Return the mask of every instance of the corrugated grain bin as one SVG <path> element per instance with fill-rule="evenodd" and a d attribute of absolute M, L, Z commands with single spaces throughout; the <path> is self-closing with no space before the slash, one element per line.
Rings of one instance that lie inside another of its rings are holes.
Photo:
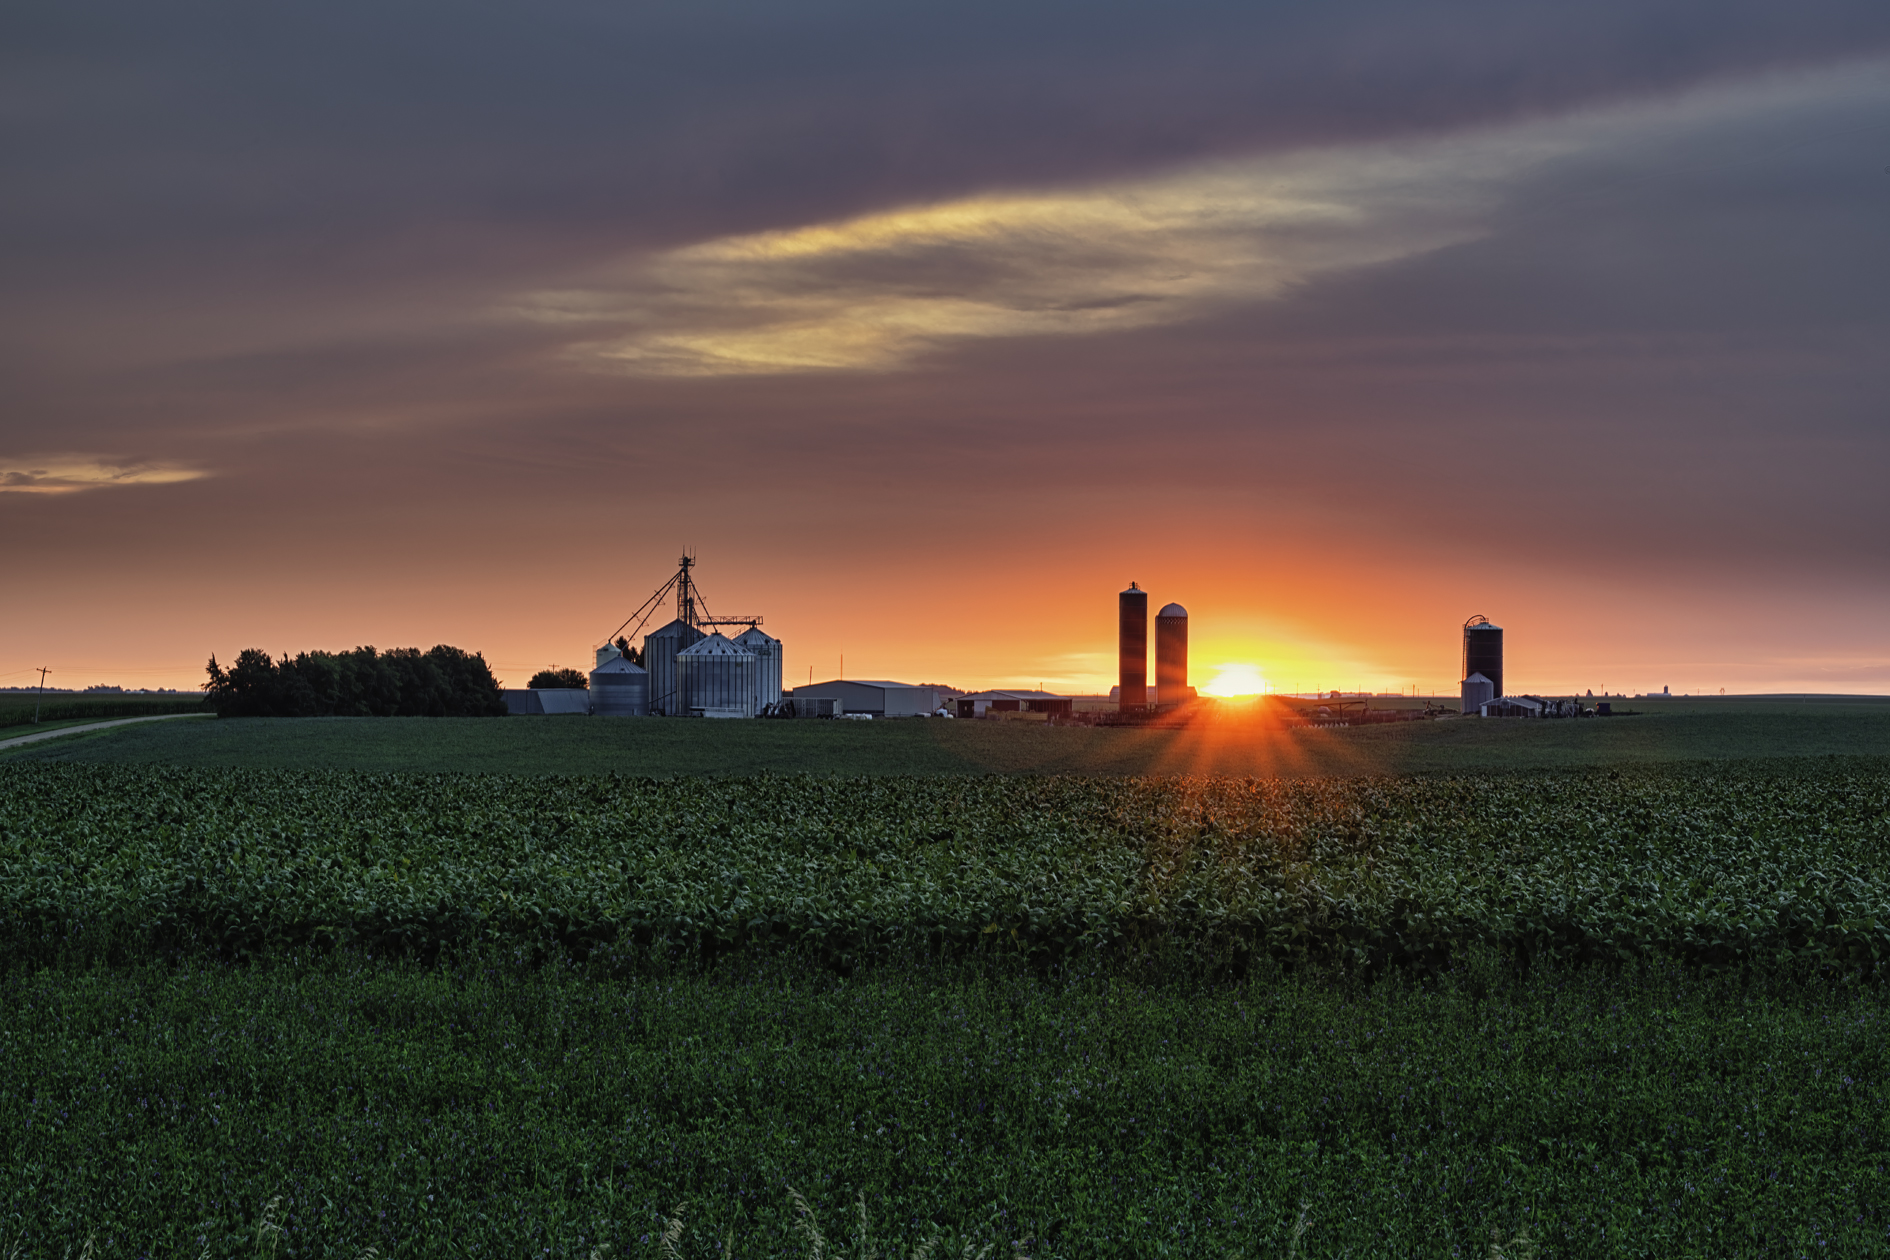
<path fill-rule="evenodd" d="M 649 675 L 645 670 L 624 658 L 619 654 L 599 665 L 589 676 L 593 714 L 605 716 L 646 716 L 649 711 Z"/>
<path fill-rule="evenodd" d="M 770 705 L 778 703 L 782 697 L 782 677 L 783 673 L 782 642 L 753 626 L 733 638 L 732 642 L 753 654 L 757 659 L 755 709 L 757 714 Z"/>
<path fill-rule="evenodd" d="M 683 712 L 706 717 L 754 717 L 758 660 L 753 654 L 717 632 L 678 652 L 676 662 Z"/>
<path fill-rule="evenodd" d="M 648 711 L 655 715 L 677 716 L 686 713 L 676 665 L 678 653 L 703 640 L 703 632 L 680 620 L 674 620 L 645 637 L 643 658 L 649 677 Z"/>

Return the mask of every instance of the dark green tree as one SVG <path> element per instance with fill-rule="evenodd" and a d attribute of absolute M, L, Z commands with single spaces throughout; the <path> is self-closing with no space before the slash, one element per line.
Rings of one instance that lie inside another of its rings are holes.
<path fill-rule="evenodd" d="M 588 676 L 573 667 L 562 669 L 542 670 L 532 676 L 528 686 L 534 689 L 588 689 Z"/>
<path fill-rule="evenodd" d="M 506 710 L 503 695 L 482 655 L 441 644 L 423 653 L 417 648 L 396 649 L 383 653 L 368 645 L 346 653 L 308 652 L 274 661 L 260 649 L 244 649 L 230 669 L 224 670 L 212 656 L 205 688 L 213 707 L 223 716 L 501 716 Z"/>

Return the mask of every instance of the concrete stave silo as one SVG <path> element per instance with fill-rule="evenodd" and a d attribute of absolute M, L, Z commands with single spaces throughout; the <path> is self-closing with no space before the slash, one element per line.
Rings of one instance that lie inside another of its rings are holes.
<path fill-rule="evenodd" d="M 1119 680 L 1118 703 L 1119 711 L 1141 710 L 1147 707 L 1148 649 L 1148 595 L 1132 581 L 1131 586 L 1119 594 Z"/>
<path fill-rule="evenodd" d="M 1186 609 L 1177 603 L 1170 603 L 1162 608 L 1155 618 L 1155 641 L 1157 704 L 1158 709 L 1173 709 L 1188 701 L 1188 615 Z"/>
<path fill-rule="evenodd" d="M 1467 619 L 1463 629 L 1463 679 L 1468 680 L 1472 675 L 1481 674 L 1491 683 L 1493 699 L 1505 696 L 1503 670 L 1503 632 L 1501 627 L 1491 624 L 1485 616 L 1478 615 Z"/>

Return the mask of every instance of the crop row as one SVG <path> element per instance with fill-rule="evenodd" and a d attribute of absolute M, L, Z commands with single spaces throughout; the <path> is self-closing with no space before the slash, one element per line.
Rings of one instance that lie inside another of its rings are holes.
<path fill-rule="evenodd" d="M 1427 985 L 1335 986 L 1269 972 L 1234 983 L 1132 983 L 1120 976 L 1023 974 L 1020 968 L 866 968 L 845 979 L 795 957 L 746 960 L 708 972 L 610 976 L 554 964 L 425 966 L 343 952 L 234 965 L 213 961 L 0 973 L 0 1244 L 14 1260 L 132 1257 L 440 1257 L 807 1260 L 790 1189 L 806 1194 L 837 1256 L 912 1259 L 943 1225 L 935 1260 L 974 1254 L 1063 1258 L 1553 1256 L 1883 1256 L 1890 1247 L 1890 1008 L 1884 988 L 1786 974 L 1702 977 L 1670 964 L 1515 972 L 1473 956 Z M 687 1221 L 677 1251 L 660 1244 L 665 1217 Z"/>
<path fill-rule="evenodd" d="M 29 725 L 36 721 L 46 722 L 89 718 L 104 719 L 196 712 L 207 708 L 202 697 L 165 698 L 160 699 L 138 698 L 109 699 L 73 698 L 57 695 L 43 701 L 28 694 L 13 696 L 0 704 L 0 728 Z"/>
<path fill-rule="evenodd" d="M 564 779 L 41 765 L 0 768 L 0 924 L 15 958 L 81 941 L 187 943 L 243 950 L 321 941 L 427 950 L 460 943 L 555 938 L 570 946 L 652 941 L 711 950 L 787 941 L 854 956 L 910 946 L 1011 949 L 1037 955 L 1173 946 L 1222 958 L 1328 956 L 1363 966 L 1435 964 L 1468 942 L 1569 959 L 1662 954 L 1713 963 L 1812 957 L 1876 967 L 1890 960 L 1890 778 L 1879 762 L 1832 761 L 1527 776 L 1308 781 L 1079 779 Z"/>

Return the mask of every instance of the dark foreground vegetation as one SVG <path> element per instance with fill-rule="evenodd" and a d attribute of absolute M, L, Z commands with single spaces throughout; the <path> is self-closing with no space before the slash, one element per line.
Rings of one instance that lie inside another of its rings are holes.
<path fill-rule="evenodd" d="M 482 655 L 442 644 L 424 652 L 414 647 L 380 652 L 371 646 L 338 653 L 315 651 L 275 660 L 259 649 L 243 649 L 227 671 L 211 656 L 206 687 L 209 703 L 224 717 L 491 717 L 507 713 L 502 693 Z"/>
<path fill-rule="evenodd" d="M 1468 945 L 1495 946 L 1527 964 L 1665 957 L 1716 968 L 1812 960 L 1879 976 L 1890 961 L 1890 771 L 1879 761 L 1818 760 L 1516 776 L 1291 781 L 1073 778 L 877 779 L 570 779 L 0 764 L 0 944 L 12 959 L 139 958 L 154 950 L 209 950 L 232 957 L 298 946 L 352 946 L 417 955 L 492 943 L 572 952 L 656 942 L 702 955 L 793 946 L 847 966 L 897 954 L 1002 950 L 1044 962 L 1179 950 L 1205 975 L 1236 974 L 1259 959 L 1425 974 Z"/>
<path fill-rule="evenodd" d="M 1879 758 L 1819 758 L 1488 776 L 1288 781 L 1058 778 L 565 778 L 0 763 L 0 1254 L 154 1256 L 660 1256 L 769 1256 L 817 1254 L 792 1194 L 804 1195 L 833 1256 L 979 1255 L 1084 1256 L 1777 1256 L 1889 1254 L 1890 770 Z"/>
<path fill-rule="evenodd" d="M 837 1254 L 907 1257 L 937 1232 L 943 1254 L 1090 1256 L 1870 1256 L 1890 1250 L 1885 992 L 1812 971 L 1709 977 L 1666 964 L 1532 970 L 1466 957 L 1424 985 L 1393 976 L 1368 987 L 1302 973 L 1211 985 L 1168 977 L 911 966 L 844 977 L 809 961 L 748 959 L 663 974 L 646 959 L 594 957 L 590 969 L 474 958 L 427 967 L 344 952 L 250 962 L 17 972 L 0 979 L 0 1212 L 21 1255 L 151 1256 L 453 1256 L 658 1257 L 666 1218 L 682 1220 L 681 1256 L 809 1256 L 789 1192 L 804 1194 Z"/>

